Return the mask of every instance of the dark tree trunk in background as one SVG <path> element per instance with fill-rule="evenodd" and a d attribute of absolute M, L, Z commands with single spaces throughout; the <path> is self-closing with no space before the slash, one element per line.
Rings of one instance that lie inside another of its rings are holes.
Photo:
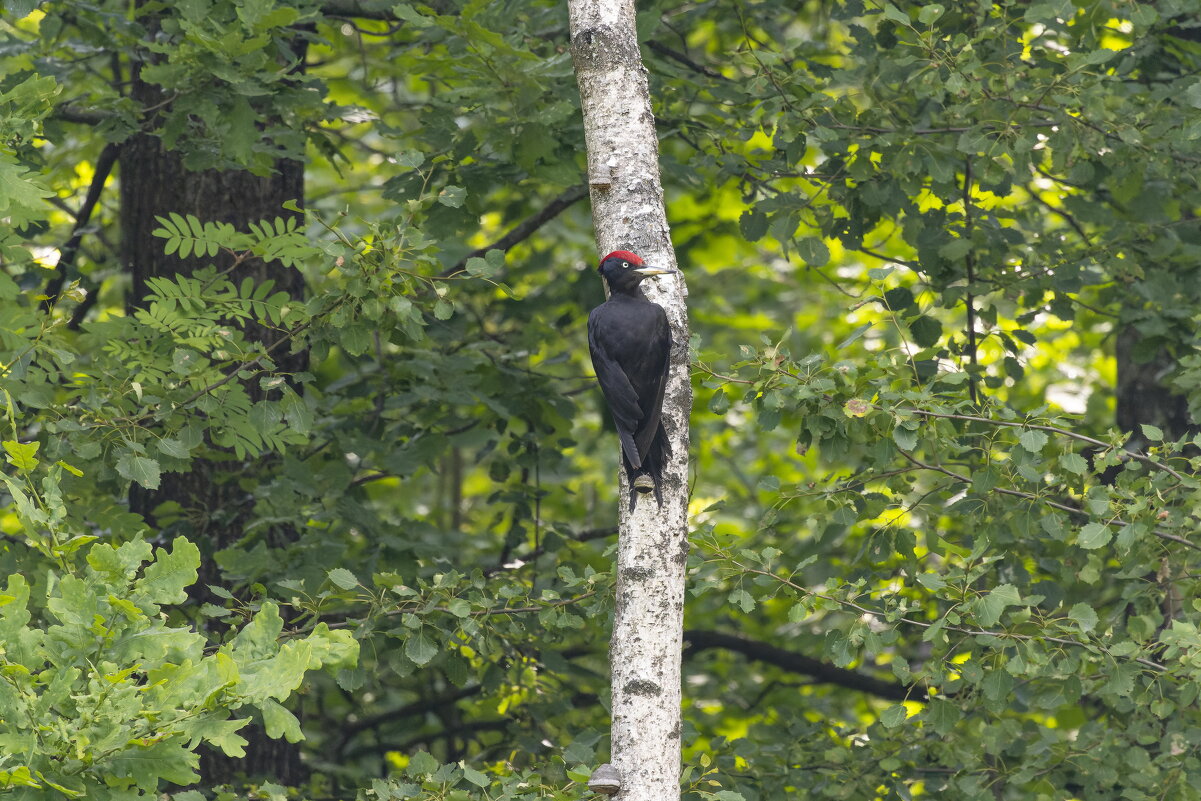
<path fill-rule="evenodd" d="M 1197 426 L 1188 413 L 1187 398 L 1171 390 L 1166 379 L 1176 366 L 1176 358 L 1165 348 L 1158 349 L 1148 361 L 1140 362 L 1136 357 L 1141 336 L 1133 325 L 1126 325 L 1118 334 L 1115 351 L 1117 368 L 1116 423 L 1122 430 L 1131 432 L 1135 437 L 1130 446 L 1141 450 L 1146 444 L 1142 437 L 1140 424 L 1151 424 L 1163 430 L 1166 440 L 1174 440 L 1197 431 Z"/>
<path fill-rule="evenodd" d="M 1162 430 L 1166 441 L 1173 441 L 1197 432 L 1198 427 L 1189 414 L 1187 398 L 1172 391 L 1167 379 L 1176 365 L 1176 357 L 1165 347 L 1157 348 L 1148 360 L 1139 360 L 1142 337 L 1133 325 L 1125 325 L 1118 333 L 1115 351 L 1117 374 L 1115 421 L 1119 428 L 1130 433 L 1126 448 L 1144 452 L 1149 445 L 1140 428 L 1144 424 L 1154 425 Z M 1175 579 L 1178 568 L 1165 555 L 1157 572 L 1147 575 L 1147 582 L 1158 584 L 1160 595 L 1159 605 L 1162 618 L 1159 629 L 1164 630 L 1179 613 L 1184 602 Z M 1113 481 L 1119 468 L 1111 468 L 1108 481 Z"/>
<path fill-rule="evenodd" d="M 120 160 L 122 260 L 133 281 L 127 305 L 132 308 L 142 304 L 150 277 L 190 273 L 211 263 L 228 267 L 229 255 L 182 259 L 164 254 L 164 240 L 153 236 L 157 216 L 193 214 L 203 221 L 226 222 L 243 231 L 259 219 L 296 216 L 280 207 L 289 199 L 303 205 L 304 163 L 279 159 L 271 176 L 261 177 L 246 171 L 187 171 L 180 154 L 165 149 L 159 136 L 142 132 L 123 144 Z M 159 490 L 147 491 L 134 484 L 130 498 L 130 507 L 156 526 L 155 509 L 165 502 L 176 502 L 185 510 L 172 532 L 184 534 L 197 544 L 204 556 L 196 589 L 203 594 L 207 585 L 220 582 L 213 554 L 239 540 L 254 508 L 251 494 L 238 484 L 245 467 L 231 453 L 219 460 L 196 460 L 188 473 L 164 473 Z M 251 725 L 241 732 L 249 741 L 245 758 L 234 761 L 215 751 L 203 751 L 201 770 L 205 786 L 233 782 L 240 773 L 264 777 L 287 786 L 302 783 L 306 774 L 295 745 L 266 737 L 260 727 Z M 257 282 L 273 280 L 276 288 L 300 299 L 304 293 L 303 275 L 278 263 L 253 259 L 242 263 L 230 277 L 237 283 L 249 275 Z M 136 64 L 132 72 L 131 96 L 147 109 L 165 102 L 159 87 L 141 82 Z M 271 352 L 278 369 L 293 373 L 307 369 L 307 353 L 291 353 L 286 344 Z M 252 323 L 244 328 L 248 337 L 270 346 L 280 336 Z M 273 532 L 276 539 L 289 539 L 292 532 Z M 256 383 L 247 390 L 259 396 Z"/>
<path fill-rule="evenodd" d="M 179 154 L 165 149 L 159 136 L 139 133 L 124 144 L 121 156 L 121 207 L 122 259 L 132 278 L 132 288 L 127 305 L 134 308 L 143 302 L 149 277 L 190 273 L 210 263 L 221 264 L 227 256 L 182 259 L 164 254 L 164 241 L 150 233 L 159 226 L 154 217 L 174 213 L 194 215 L 203 221 L 227 222 L 244 231 L 250 223 L 266 218 L 297 216 L 281 207 L 287 200 L 303 201 L 304 163 L 294 160 L 278 160 L 273 174 L 262 178 L 246 171 L 187 171 Z M 248 500 L 233 481 L 217 482 L 201 462 L 190 474 L 164 474 L 162 487 L 154 492 L 134 492 L 134 510 L 152 517 L 155 506 L 169 499 L 181 503 L 193 524 L 191 529 L 207 541 L 196 543 L 210 554 L 240 537 Z M 237 282 L 248 276 L 259 282 L 268 280 L 297 299 L 304 295 L 303 275 L 276 262 L 251 259 L 242 263 L 230 277 Z M 282 372 L 295 372 L 307 369 L 307 353 L 290 353 L 287 344 L 273 351 L 272 358 Z M 133 73 L 132 97 L 148 108 L 164 102 L 159 88 L 140 81 L 136 67 Z M 251 322 L 244 329 L 249 338 L 271 346 L 280 337 Z M 237 474 L 233 464 L 224 462 L 226 474 Z M 257 395 L 257 386 L 247 389 Z"/>

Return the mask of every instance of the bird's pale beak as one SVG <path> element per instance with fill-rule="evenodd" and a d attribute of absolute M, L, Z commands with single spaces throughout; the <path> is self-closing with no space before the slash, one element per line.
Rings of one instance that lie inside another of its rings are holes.
<path fill-rule="evenodd" d="M 677 272 L 675 269 L 654 267 L 649 265 L 645 265 L 632 271 L 640 276 L 647 277 L 656 275 L 673 274 Z"/>

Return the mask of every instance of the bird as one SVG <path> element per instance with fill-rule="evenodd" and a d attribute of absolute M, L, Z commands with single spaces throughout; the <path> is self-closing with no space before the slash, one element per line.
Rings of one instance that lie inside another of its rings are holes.
<path fill-rule="evenodd" d="M 590 312 L 588 319 L 589 350 L 597 378 L 614 420 L 620 440 L 623 465 L 630 485 L 629 510 L 634 512 L 639 494 L 654 492 L 657 503 L 662 506 L 661 484 L 662 468 L 671 451 L 661 418 L 672 344 L 671 331 L 664 308 L 646 299 L 639 286 L 646 277 L 676 273 L 674 269 L 649 266 L 634 252 L 619 250 L 604 256 L 597 269 L 609 288 L 609 298 Z"/>

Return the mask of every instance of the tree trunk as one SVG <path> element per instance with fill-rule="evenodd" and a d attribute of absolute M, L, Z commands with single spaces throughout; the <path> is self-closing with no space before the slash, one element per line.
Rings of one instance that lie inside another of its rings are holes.
<path fill-rule="evenodd" d="M 674 342 L 662 419 L 673 452 L 663 469 L 662 508 L 648 495 L 629 513 L 627 477 L 620 468 L 616 606 L 610 653 L 612 696 L 612 763 L 622 777 L 618 801 L 663 801 L 679 797 L 681 749 L 681 659 L 687 538 L 689 418 L 692 398 L 688 369 L 688 330 L 684 278 L 678 274 L 643 283 L 646 296 L 666 309 Z M 659 178 L 657 138 L 646 76 L 639 53 L 633 0 L 569 0 L 572 51 L 582 102 L 594 227 L 599 254 L 619 249 L 632 250 L 656 266 L 676 267 Z"/>
<path fill-rule="evenodd" d="M 1166 346 L 1161 346 L 1148 356 L 1139 353 L 1142 337 L 1133 324 L 1127 324 L 1118 330 L 1115 351 L 1117 372 L 1115 424 L 1130 435 L 1125 447 L 1131 450 L 1145 452 L 1151 443 L 1144 437 L 1141 426 L 1147 424 L 1160 428 L 1164 433 L 1165 440 L 1170 442 L 1196 433 L 1198 428 L 1188 411 L 1188 401 L 1186 397 L 1173 391 L 1166 380 L 1176 366 L 1176 359 Z M 1156 572 L 1147 575 L 1146 580 L 1158 584 L 1161 594 L 1160 609 L 1163 619 L 1158 630 L 1165 630 L 1186 606 L 1176 578 L 1181 569 L 1166 555 Z M 1102 481 L 1113 482 L 1122 467 L 1115 467 L 1103 474 Z"/>
<path fill-rule="evenodd" d="M 1145 450 L 1146 444 L 1140 429 L 1141 424 L 1155 425 L 1164 431 L 1166 440 L 1175 440 L 1196 432 L 1197 427 L 1188 412 L 1188 402 L 1185 396 L 1175 393 L 1167 384 L 1166 378 L 1176 366 L 1176 360 L 1166 348 L 1160 347 L 1149 359 L 1139 360 L 1136 356 L 1141 336 L 1132 324 L 1119 329 L 1116 342 L 1115 355 L 1117 370 L 1116 423 L 1122 430 L 1131 432 L 1134 438 L 1127 447 L 1137 450 Z"/>
<path fill-rule="evenodd" d="M 221 258 L 181 258 L 164 254 L 164 241 L 150 234 L 158 225 L 154 217 L 171 213 L 192 214 L 204 221 L 223 221 L 245 231 L 249 222 L 295 214 L 280 208 L 288 199 L 303 203 L 304 164 L 293 160 L 279 160 L 272 175 L 263 178 L 246 171 L 187 171 L 180 154 L 166 149 L 154 133 L 139 133 L 123 144 L 120 159 L 120 184 L 122 259 L 133 280 L 127 306 L 138 307 L 146 296 L 147 278 L 191 272 Z M 130 489 L 130 507 L 155 527 L 155 509 L 164 502 L 175 501 L 185 510 L 186 533 L 204 554 L 197 591 L 207 594 L 206 585 L 219 582 L 219 571 L 211 556 L 241 538 L 252 511 L 252 496 L 238 484 L 243 464 L 196 459 L 188 473 L 165 473 L 158 490 L 147 491 L 135 484 Z M 207 786 L 234 781 L 238 773 L 267 777 L 285 785 L 302 783 L 306 773 L 296 745 L 268 738 L 259 727 L 242 731 L 249 741 L 246 757 L 237 761 L 211 749 L 202 755 L 203 783 Z M 257 282 L 268 280 L 297 299 L 303 295 L 304 283 L 300 272 L 253 258 L 240 265 L 234 281 L 250 276 Z M 164 98 L 159 88 L 141 81 L 137 64 L 132 71 L 131 97 L 147 109 L 162 105 Z M 307 369 L 307 353 L 290 354 L 282 347 L 271 354 L 281 371 L 295 372 Z M 252 323 L 245 326 L 248 338 L 273 345 L 265 328 Z M 276 532 L 285 540 L 291 532 Z"/>

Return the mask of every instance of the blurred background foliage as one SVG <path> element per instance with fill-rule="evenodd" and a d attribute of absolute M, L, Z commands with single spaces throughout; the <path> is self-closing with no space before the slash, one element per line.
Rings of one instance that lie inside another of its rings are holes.
<path fill-rule="evenodd" d="M 615 442 L 585 355 L 583 317 L 602 297 L 587 210 L 582 135 L 563 3 L 534 0 L 405 2 L 232 0 L 49 2 L 8 0 L 0 31 L 0 375 L 8 503 L 0 548 L 9 588 L 0 595 L 0 792 L 26 798 L 369 798 L 572 797 L 607 752 L 606 658 L 616 514 Z M 1201 124 L 1201 7 L 1193 0 L 912 3 L 716 0 L 640 3 L 637 22 L 655 107 L 672 236 L 689 284 L 694 378 L 692 547 L 685 661 L 685 792 L 694 798 L 1194 799 L 1201 793 L 1197 435 Z"/>

